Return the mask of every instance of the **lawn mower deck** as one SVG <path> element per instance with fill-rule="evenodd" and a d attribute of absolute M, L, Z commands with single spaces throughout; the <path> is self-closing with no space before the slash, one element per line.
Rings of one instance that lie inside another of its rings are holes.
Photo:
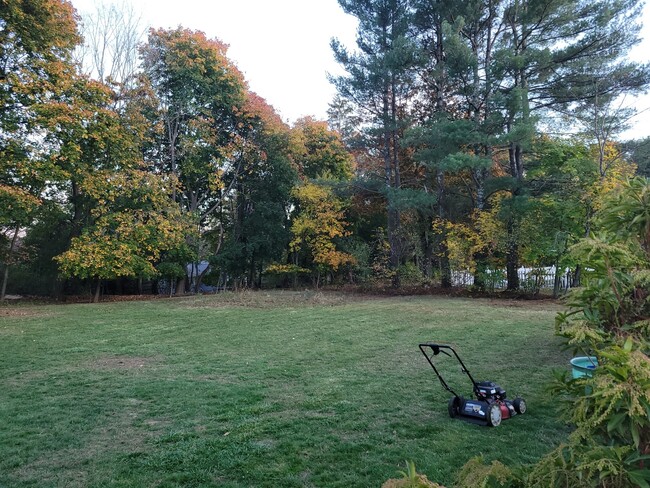
<path fill-rule="evenodd" d="M 485 426 L 499 426 L 501 421 L 526 412 L 526 403 L 523 398 L 517 397 L 512 400 L 506 398 L 506 391 L 497 384 L 490 381 L 476 382 L 455 350 L 449 345 L 430 343 L 420 343 L 419 347 L 436 374 L 442 386 L 453 395 L 448 402 L 448 412 L 450 417 Z M 453 391 L 445 381 L 433 362 L 433 358 L 441 353 L 456 358 L 460 364 L 463 372 L 467 375 L 472 383 L 474 398 L 467 399 Z M 452 355 L 446 350 L 451 351 Z"/>

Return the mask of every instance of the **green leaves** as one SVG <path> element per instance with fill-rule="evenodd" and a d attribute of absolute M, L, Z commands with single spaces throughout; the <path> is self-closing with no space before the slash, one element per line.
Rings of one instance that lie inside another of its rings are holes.
<path fill-rule="evenodd" d="M 559 451 L 552 453 L 538 464 L 531 476 L 552 475 L 556 481 L 564 469 L 573 468 L 580 476 L 580 482 L 602 486 L 648 486 L 648 470 L 641 469 L 650 447 L 650 347 L 645 323 L 650 312 L 650 303 L 647 299 L 647 287 L 640 287 L 639 283 L 645 283 L 645 271 L 650 267 L 648 255 L 638 252 L 644 236 L 644 226 L 637 226 L 644 213 L 644 205 L 636 205 L 635 196 L 642 195 L 647 182 L 640 181 L 625 185 L 605 199 L 597 220 L 607 232 L 581 240 L 572 250 L 586 267 L 584 286 L 571 294 L 569 301 L 570 311 L 558 314 L 556 321 L 558 333 L 567 339 L 567 345 L 590 352 L 598 358 L 598 366 L 592 376 L 571 380 L 564 376 L 557 376 L 553 390 L 563 398 L 562 406 L 565 415 L 577 428 L 563 452 L 571 456 L 563 467 L 553 463 Z"/>
<path fill-rule="evenodd" d="M 180 210 L 171 199 L 173 184 L 156 175 L 140 171 L 115 173 L 99 172 L 87 179 L 85 188 L 88 196 L 96 199 L 97 204 L 93 212 L 95 223 L 85 228 L 80 236 L 73 238 L 70 248 L 56 258 L 64 275 L 85 278 L 113 279 L 119 277 L 150 277 L 158 275 L 154 265 L 160 258 L 163 252 L 175 249 L 183 244 L 186 236 L 192 234 L 190 223 L 180 214 Z"/>

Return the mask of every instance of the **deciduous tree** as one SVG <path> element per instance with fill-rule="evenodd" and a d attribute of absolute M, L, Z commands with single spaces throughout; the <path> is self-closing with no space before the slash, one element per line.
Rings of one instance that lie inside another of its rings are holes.
<path fill-rule="evenodd" d="M 8 0 L 0 3 L 0 228 L 8 238 L 7 248 L 3 255 L 3 276 L 0 294 L 0 300 L 4 298 L 9 270 L 16 248 L 19 232 L 26 229 L 34 221 L 47 181 L 54 177 L 51 165 L 44 163 L 39 143 L 43 136 L 43 128 L 39 123 L 35 107 L 49 102 L 61 92 L 61 82 L 72 76 L 71 52 L 80 39 L 76 30 L 76 19 L 74 10 L 68 2 L 57 0 Z"/>
<path fill-rule="evenodd" d="M 354 263 L 354 258 L 349 254 L 338 250 L 336 240 L 341 238 L 348 234 L 342 205 L 327 188 L 311 183 L 307 183 L 293 189 L 293 193 L 300 210 L 292 223 L 291 230 L 293 237 L 290 244 L 290 248 L 296 260 L 301 253 L 305 255 L 310 265 L 315 267 L 316 277 L 316 286 L 319 286 L 321 274 L 326 271 L 335 271 L 342 265 Z"/>
<path fill-rule="evenodd" d="M 99 299 L 102 280 L 124 277 L 154 277 L 157 273 L 155 266 L 163 252 L 172 250 L 181 246 L 191 228 L 180 213 L 180 209 L 171 198 L 175 180 L 164 179 L 157 175 L 137 170 L 124 170 L 117 172 L 99 171 L 83 181 L 82 190 L 95 204 L 92 211 L 93 224 L 84 228 L 80 236 L 72 238 L 71 248 L 56 258 L 64 275 L 97 280 L 94 302 Z"/>

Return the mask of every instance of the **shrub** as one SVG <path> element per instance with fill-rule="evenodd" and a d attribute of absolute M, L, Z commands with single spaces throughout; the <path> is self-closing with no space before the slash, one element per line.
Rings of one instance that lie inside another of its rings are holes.
<path fill-rule="evenodd" d="M 417 473 L 414 462 L 410 461 L 406 461 L 407 472 L 399 471 L 403 478 L 397 479 L 388 479 L 382 486 L 382 488 L 445 488 L 437 483 L 432 482 L 424 475 Z"/>
<path fill-rule="evenodd" d="M 570 250 L 585 267 L 584 286 L 571 292 L 568 303 L 570 311 L 558 314 L 556 321 L 557 333 L 565 338 L 568 347 L 583 354 L 597 356 L 599 366 L 591 377 L 572 379 L 565 373 L 557 373 L 550 392 L 563 400 L 563 414 L 576 427 L 567 443 L 559 447 L 540 461 L 529 474 L 528 486 L 581 487 L 603 487 L 650 486 L 650 404 L 650 343 L 649 339 L 650 319 L 650 180 L 638 179 L 628 183 L 604 202 L 597 221 L 603 232 L 582 240 Z"/>
<path fill-rule="evenodd" d="M 485 464 L 482 457 L 476 457 L 467 462 L 458 474 L 455 486 L 458 488 L 488 488 L 497 487 L 501 488 L 517 486 L 520 481 L 511 470 L 502 463 L 498 461 L 494 461 L 489 465 Z"/>
<path fill-rule="evenodd" d="M 417 286 L 421 285 L 424 279 L 423 273 L 417 266 L 417 265 L 411 262 L 405 264 L 400 266 L 399 271 L 400 280 L 401 284 L 408 286 Z"/>

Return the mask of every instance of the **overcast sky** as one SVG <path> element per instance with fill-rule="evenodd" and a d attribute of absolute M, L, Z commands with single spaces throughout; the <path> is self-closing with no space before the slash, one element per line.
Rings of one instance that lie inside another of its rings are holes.
<path fill-rule="evenodd" d="M 132 4 L 136 12 L 141 13 L 143 26 L 170 28 L 180 26 L 203 31 L 210 38 L 218 38 L 230 45 L 229 56 L 244 74 L 251 89 L 267 100 L 288 123 L 302 116 L 309 115 L 325 120 L 328 104 L 336 92 L 327 79 L 327 73 L 337 74 L 341 72 L 334 60 L 329 44 L 332 37 L 338 38 L 347 46 L 354 47 L 357 23 L 354 18 L 345 14 L 334 0 L 116 0 L 103 2 L 119 4 L 124 1 Z M 633 102 L 642 113 L 635 120 L 635 128 L 627 133 L 628 137 L 642 138 L 650 135 L 650 95 Z M 633 59 L 647 63 L 650 59 L 650 6 L 645 6 L 644 42 L 634 50 Z M 100 0 L 71 0 L 81 14 L 94 11 Z"/>

